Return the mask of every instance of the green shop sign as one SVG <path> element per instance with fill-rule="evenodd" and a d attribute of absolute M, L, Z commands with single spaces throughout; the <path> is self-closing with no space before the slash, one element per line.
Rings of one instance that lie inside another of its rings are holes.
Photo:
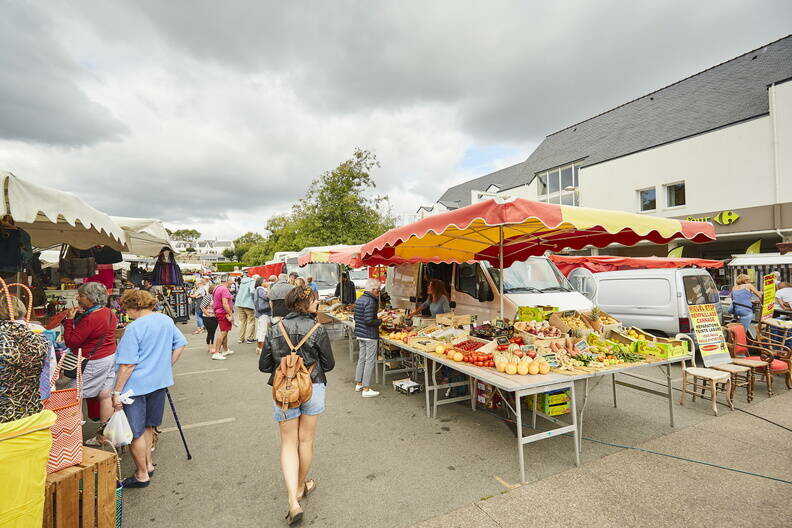
<path fill-rule="evenodd" d="M 698 217 L 693 217 L 691 216 L 686 218 L 687 221 L 694 221 L 707 222 L 711 221 L 721 225 L 729 225 L 735 223 L 741 216 L 737 213 L 730 210 L 726 210 L 712 216 Z"/>

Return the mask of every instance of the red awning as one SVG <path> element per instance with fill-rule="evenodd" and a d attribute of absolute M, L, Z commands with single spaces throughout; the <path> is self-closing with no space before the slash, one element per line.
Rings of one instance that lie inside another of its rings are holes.
<path fill-rule="evenodd" d="M 258 275 L 259 276 L 266 279 L 273 275 L 278 275 L 284 272 L 285 268 L 285 263 L 280 262 L 272 264 L 259 266 L 248 268 L 245 271 L 248 276 Z"/>
<path fill-rule="evenodd" d="M 723 268 L 724 261 L 691 258 L 645 257 L 597 256 L 574 256 L 552 255 L 548 257 L 553 261 L 562 273 L 566 276 L 574 269 L 582 267 L 595 273 L 600 272 L 616 271 L 626 269 L 678 268 L 695 267 L 713 269 Z"/>
<path fill-rule="evenodd" d="M 486 261 L 498 266 L 501 235 L 503 236 L 503 263 L 505 267 L 534 255 L 542 255 L 547 251 L 557 252 L 566 249 L 581 249 L 588 246 L 603 247 L 615 243 L 630 246 L 644 240 L 660 244 L 682 238 L 701 243 L 716 240 L 713 224 L 702 222 L 692 222 L 632 213 L 543 203 L 515 198 L 506 200 L 491 199 L 452 211 L 427 217 L 419 221 L 389 231 L 363 246 L 360 254 L 365 263 L 372 257 L 407 259 L 417 259 L 424 262 L 462 262 L 471 260 Z"/>

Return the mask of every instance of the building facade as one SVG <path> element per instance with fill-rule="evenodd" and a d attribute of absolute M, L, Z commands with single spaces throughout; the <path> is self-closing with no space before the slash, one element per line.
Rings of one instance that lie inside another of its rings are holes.
<path fill-rule="evenodd" d="M 547 136 L 525 161 L 447 190 L 435 206 L 450 210 L 495 194 L 522 197 L 546 202 L 627 211 L 660 216 L 712 221 L 719 239 L 712 244 L 684 246 L 682 255 L 721 258 L 742 252 L 758 241 L 763 251 L 775 251 L 775 243 L 792 241 L 792 35 L 774 42 Z M 673 247 L 647 245 L 631 248 L 609 247 L 599 253 L 634 255 L 665 255 Z"/>

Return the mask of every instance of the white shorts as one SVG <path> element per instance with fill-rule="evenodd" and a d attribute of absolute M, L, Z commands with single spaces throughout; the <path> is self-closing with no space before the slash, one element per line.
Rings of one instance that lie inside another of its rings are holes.
<path fill-rule="evenodd" d="M 271 320 L 270 315 L 261 315 L 256 318 L 256 342 L 264 343 L 267 333 Z"/>

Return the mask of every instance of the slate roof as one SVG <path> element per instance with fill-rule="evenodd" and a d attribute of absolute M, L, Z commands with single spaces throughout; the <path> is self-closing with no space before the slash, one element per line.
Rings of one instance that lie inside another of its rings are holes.
<path fill-rule="evenodd" d="M 736 123 L 769 113 L 767 88 L 770 84 L 792 78 L 792 34 L 783 38 L 595 116 L 548 135 L 525 161 L 480 177 L 448 189 L 438 201 L 444 205 L 454 208 L 470 204 L 470 190 L 484 190 L 492 184 L 498 185 L 503 190 L 530 183 L 538 172 L 580 160 L 582 166 L 591 165 Z"/>

